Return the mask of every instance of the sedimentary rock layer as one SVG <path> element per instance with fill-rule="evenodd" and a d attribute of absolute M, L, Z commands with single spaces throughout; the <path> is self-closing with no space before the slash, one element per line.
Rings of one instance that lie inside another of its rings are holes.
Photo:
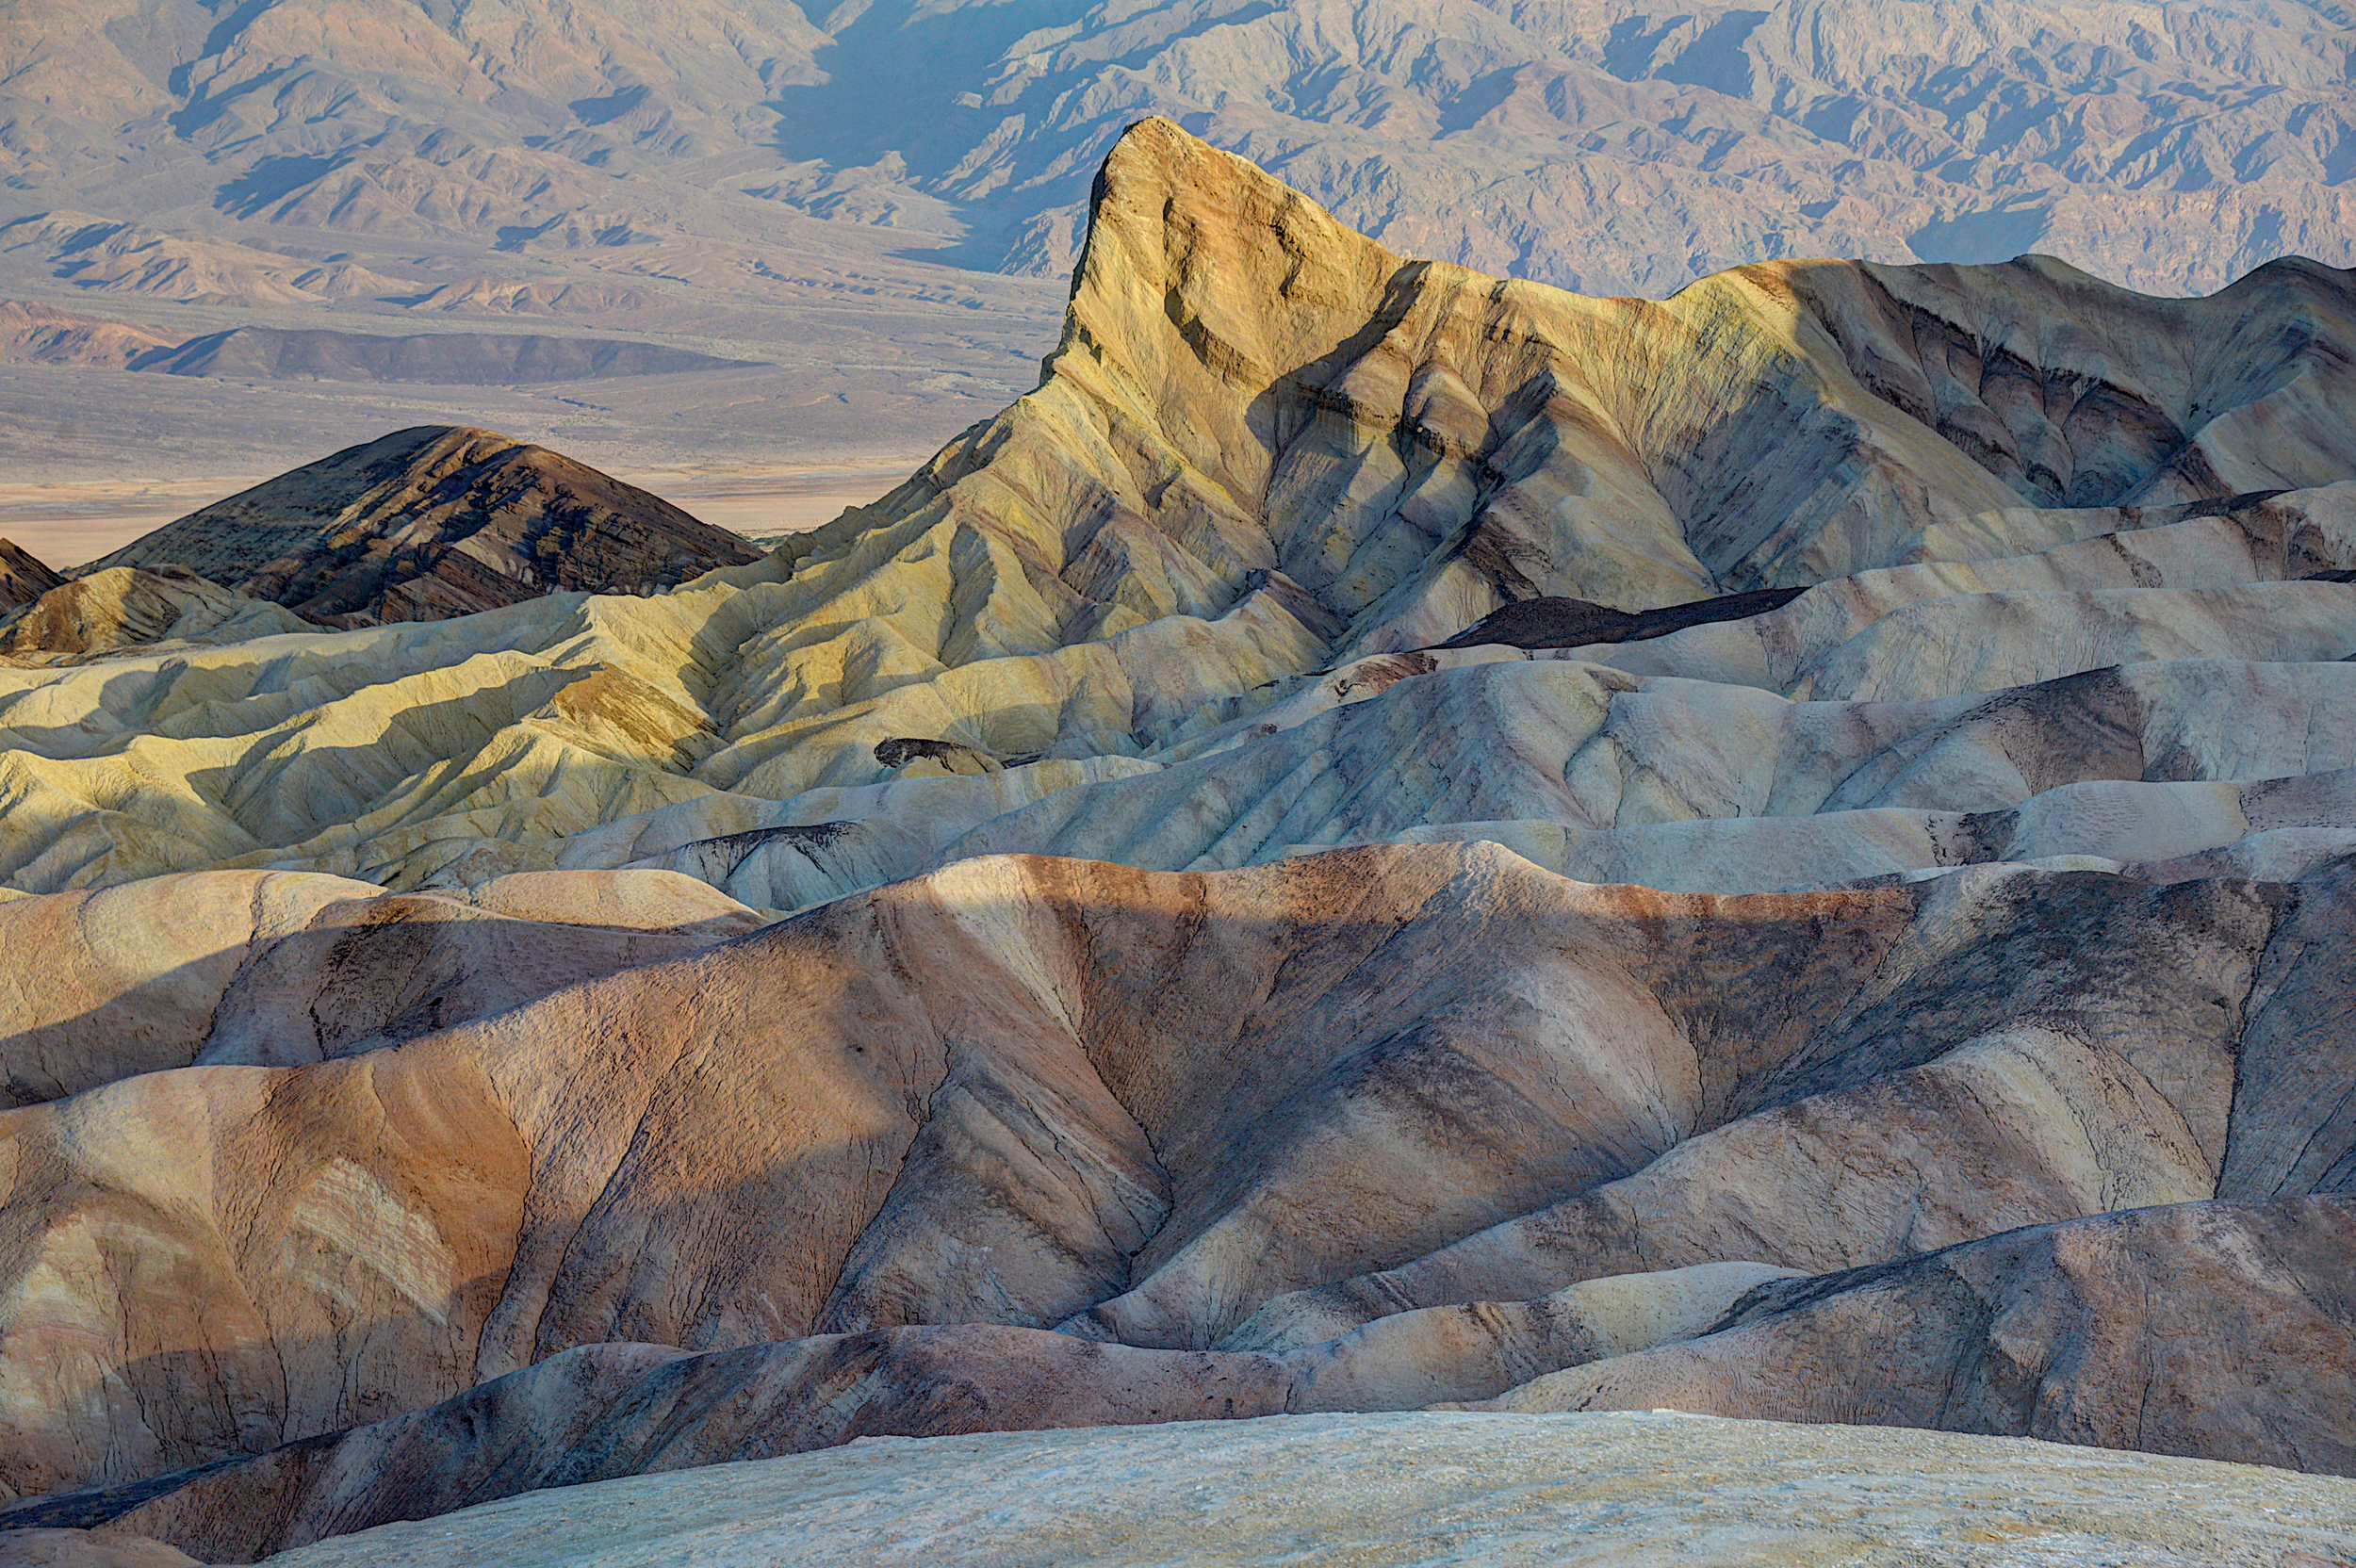
<path fill-rule="evenodd" d="M 29 956 L 0 998 L 0 1480 L 22 1503 L 0 1525 L 129 1531 L 218 1561 L 528 1490 L 901 1435 L 1496 1401 L 1914 1424 L 2349 1470 L 2356 952 L 2356 289 L 2331 269 L 2284 262 L 2210 300 L 2149 300 L 2038 261 L 1994 269 L 1744 268 L 1659 302 L 1587 300 L 1391 254 L 1246 165 L 1148 122 L 1104 165 L 1063 340 L 1035 393 L 954 443 L 892 495 L 779 550 L 645 596 L 563 592 L 440 621 L 247 636 L 160 612 L 0 678 L 0 936 Z M 325 523 L 246 527 L 215 508 L 225 578 Z M 342 580 L 285 571 L 311 614 Z"/>
<path fill-rule="evenodd" d="M 1406 259 L 1348 231 L 1289 189 L 1158 121 L 1140 125 L 1104 170 L 1062 342 L 1039 388 L 875 504 L 789 543 L 778 555 L 641 599 L 565 594 L 404 631 L 323 634 L 303 646 L 211 647 L 83 678 L 46 675 L 0 680 L 11 813 L 0 824 L 0 876 L 29 892 L 210 866 L 300 867 L 406 887 L 507 871 L 669 863 L 784 909 L 984 850 L 1054 851 L 1170 869 L 1264 861 L 1301 845 L 1466 830 L 1504 836 L 1555 864 L 1549 827 L 1622 830 L 1896 803 L 1861 782 L 1923 753 L 1903 802 L 1931 813 L 2010 809 L 2059 783 L 2244 782 L 2356 765 L 2348 726 L 2331 716 L 2356 589 L 2355 297 L 2347 273 L 2285 260 L 2207 300 L 2155 300 L 2036 260 L 2003 268 L 1781 263 L 1737 270 L 1660 302 L 1592 300 Z M 366 522 L 364 539 L 318 553 L 329 514 L 236 501 L 166 531 L 189 564 L 311 613 L 423 616 L 579 580 L 539 559 L 570 537 L 556 510 L 461 544 L 443 537 L 441 490 L 411 484 L 407 436 L 369 517 L 422 506 L 435 539 L 411 548 Z M 1548 598 L 1579 599 L 1661 626 L 1680 606 L 1768 588 L 1809 590 L 1758 612 L 1638 640 L 1544 650 L 1555 669 L 1496 670 L 1531 650 L 1457 644 L 1476 623 Z M 1950 864 L 1927 822 L 1791 828 L 1825 849 L 1762 888 Z M 2141 693 L 2098 735 L 2028 717 L 2115 679 Z M 1929 743 L 1955 721 L 2024 753 L 2017 765 Z M 1759 764 L 1788 733 L 1824 758 L 1774 764 L 1822 783 L 1778 791 Z M 563 558 L 601 582 L 664 575 L 636 556 Z M 2052 843 L 2124 863 L 2221 849 Z M 1567 869 L 1662 858 L 1617 840 L 1560 861 Z M 2151 705 L 2189 715 L 2142 733 Z"/>
<path fill-rule="evenodd" d="M 29 604 L 50 590 L 63 585 L 66 579 L 9 540 L 0 539 L 0 607 L 11 609 Z"/>
<path fill-rule="evenodd" d="M 349 625 L 445 618 L 570 588 L 649 593 L 720 565 L 749 564 L 758 553 L 725 531 L 703 524 L 666 501 L 550 451 L 482 430 L 419 426 L 336 453 L 171 523 L 95 563 L 92 569 L 176 564 L 319 620 Z"/>
<path fill-rule="evenodd" d="M 1530 1298 L 1586 1280 L 1726 1261 L 1823 1274 L 2075 1216 L 2201 1200 L 2345 1189 L 2348 1179 L 2346 956 L 2328 939 L 2349 920 L 2346 866 L 2298 885 L 1991 869 L 1880 890 L 1729 900 L 1577 885 L 1481 844 L 1351 850 L 1249 872 L 1173 877 L 1072 861 L 978 859 L 680 957 L 597 931 L 454 922 L 399 898 L 291 910 L 222 988 L 199 1060 L 317 1063 L 149 1071 L 8 1116 L 17 1182 L 1 1214 L 16 1284 L 0 1375 L 16 1392 L 8 1484 L 21 1494 L 158 1471 L 392 1414 L 578 1345 L 633 1340 L 707 1350 L 897 1325 L 991 1321 L 1153 1348 L 1321 1341 L 1403 1308 Z M 553 978 L 636 961 L 532 1001 L 515 959 L 538 945 Z M 50 1081 L 158 1066 L 188 1046 L 159 1040 L 143 1061 L 44 1065 Z M 420 1034 L 419 991 L 487 1016 Z M 131 1274 L 74 1262 L 90 1249 L 147 1260 Z"/>

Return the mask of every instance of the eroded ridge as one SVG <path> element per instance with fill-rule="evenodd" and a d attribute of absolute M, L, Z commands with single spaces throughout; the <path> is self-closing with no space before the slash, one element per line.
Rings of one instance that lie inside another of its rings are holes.
<path fill-rule="evenodd" d="M 470 615 L 339 631 L 271 624 L 0 670 L 0 936 L 24 957 L 0 988 L 0 1483 L 22 1500 L 0 1526 L 129 1531 L 221 1562 L 521 1493 L 906 1436 L 1463 1406 L 1527 1413 L 1645 1409 L 1962 1431 L 2356 1473 L 2356 462 L 2348 275 L 2284 262 L 2204 301 L 2147 300 L 2035 258 L 1990 270 L 1779 263 L 1710 278 L 1668 302 L 1595 301 L 1391 254 L 1245 163 L 1149 121 L 1104 164 L 1063 339 L 1034 393 L 958 439 L 891 496 L 755 562 L 644 595 L 557 593 Z"/>

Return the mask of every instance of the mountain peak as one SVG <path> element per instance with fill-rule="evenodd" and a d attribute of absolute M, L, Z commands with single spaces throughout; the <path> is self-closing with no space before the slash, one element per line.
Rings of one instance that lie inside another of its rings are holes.
<path fill-rule="evenodd" d="M 722 565 L 749 564 L 761 553 L 735 535 L 701 522 L 667 501 L 556 452 L 474 426 L 417 426 L 337 452 L 177 520 L 99 561 L 89 569 L 172 563 L 332 625 L 442 618 L 564 590 L 649 592 Z"/>

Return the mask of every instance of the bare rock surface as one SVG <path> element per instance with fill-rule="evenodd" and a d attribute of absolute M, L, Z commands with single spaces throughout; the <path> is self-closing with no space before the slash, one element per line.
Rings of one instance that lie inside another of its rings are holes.
<path fill-rule="evenodd" d="M 602 2 L 501 24 L 462 10 L 392 25 L 319 0 L 287 0 L 200 27 L 180 13 L 112 0 L 96 10 L 21 7 L 0 39 L 33 63 L 8 82 L 4 111 L 22 125 L 0 164 L 46 260 L 83 292 L 306 304 L 348 290 L 418 299 L 389 277 L 369 286 L 266 248 L 303 240 L 397 274 L 463 243 L 449 290 L 502 263 L 510 286 L 544 280 L 515 258 L 605 252 L 604 263 L 542 283 L 612 286 L 614 252 L 725 248 L 767 210 L 816 230 L 880 230 L 906 240 L 964 239 L 965 265 L 1063 273 L 1080 241 L 1088 172 L 1129 122 L 1160 113 L 1267 165 L 1397 250 L 1595 292 L 1665 295 L 1700 274 L 1749 260 L 1833 253 L 1892 261 L 1988 261 L 2042 250 L 2153 294 L 2208 290 L 2287 251 L 2349 263 L 2346 19 L 2295 4 L 2051 7 L 1813 0 L 1680 10 L 1576 3 L 1512 7 L 1464 0 L 1169 4 L 1069 15 L 910 0 L 807 13 L 779 0 L 667 0 L 652 13 Z"/>
<path fill-rule="evenodd" d="M 1508 1390 L 1530 1377 L 1702 1332 L 1752 1287 L 1792 1271 L 1730 1263 L 1595 1282 L 1535 1300 L 1404 1314 L 1330 1344 L 1277 1354 L 1186 1352 L 1097 1345 L 1040 1331 L 977 1325 L 874 1331 L 695 1356 L 638 1344 L 585 1346 L 478 1386 L 430 1410 L 194 1470 L 35 1501 L 0 1517 L 19 1527 L 129 1528 L 169 1540 L 214 1560 L 243 1560 L 348 1531 L 555 1485 L 814 1450 L 881 1434 L 918 1436 L 1344 1410 L 1399 1410 Z"/>
<path fill-rule="evenodd" d="M 185 1568 L 198 1560 L 163 1544 L 123 1532 L 68 1529 L 26 1529 L 0 1535 L 0 1564 L 8 1568 Z"/>
<path fill-rule="evenodd" d="M 2345 272 L 2282 260 L 2204 300 L 2137 296 L 2041 258 L 1988 268 L 1778 262 L 1711 276 L 1665 302 L 1589 299 L 1391 253 L 1245 162 L 1147 120 L 1104 163 L 1061 341 L 1032 394 L 957 438 L 894 492 L 768 554 L 686 576 L 620 489 L 481 432 L 411 431 L 262 487 L 157 535 L 242 593 L 146 564 L 106 566 L 20 611 L 0 691 L 0 926 L 17 961 L 0 1002 L 0 1527 L 127 1530 L 217 1561 L 518 1494 L 904 1435 L 1517 1400 L 1655 1404 L 1995 1432 L 2348 1471 L 2349 1192 L 2356 1189 L 2356 296 Z M 564 587 L 543 549 L 657 594 Z M 1958 1541 L 1959 1492 L 1922 1527 Z M 773 198 L 867 202 L 871 184 Z"/>
<path fill-rule="evenodd" d="M 29 604 L 53 589 L 66 585 L 65 578 L 10 541 L 0 539 L 0 605 L 14 608 Z"/>
<path fill-rule="evenodd" d="M 826 1454 L 606 1483 L 591 1492 L 536 1494 L 426 1525 L 396 1525 L 282 1556 L 286 1568 L 401 1560 L 428 1566 L 715 1562 L 1022 1564 L 1041 1560 L 1109 1565 L 1162 1557 L 1181 1539 L 1187 1560 L 1242 1567 L 1288 1560 L 1312 1544 L 1346 1539 L 1366 1562 L 1620 1563 L 1656 1556 L 1727 1568 L 1812 1560 L 1891 1566 L 1928 1560 L 1991 1568 L 2033 1552 L 2048 1562 L 2258 1565 L 2331 1563 L 2356 1551 L 2356 1501 L 2348 1483 L 2236 1465 L 2044 1448 L 1983 1437 L 1719 1421 L 1686 1415 L 1525 1416 L 1421 1413 L 1336 1416 L 865 1444 Z"/>
<path fill-rule="evenodd" d="M 345 450 L 173 522 L 94 564 L 95 569 L 171 563 L 232 582 L 241 593 L 284 604 L 311 618 L 351 624 L 444 618 L 569 588 L 652 592 L 717 566 L 750 563 L 758 553 L 724 531 L 703 524 L 665 501 L 561 456 L 485 431 L 419 426 Z"/>
<path fill-rule="evenodd" d="M 397 1040 L 544 995 L 578 979 L 696 950 L 759 926 L 759 916 L 698 883 L 663 872 L 547 873 L 498 879 L 458 895 L 386 897 L 370 885 L 314 874 L 255 873 L 160 878 L 106 890 L 15 899 L 0 905 L 0 939 L 42 960 L 15 973 L 0 1000 L 0 1053 L 7 1102 L 20 1104 L 60 1098 L 120 1077 L 202 1061 L 275 1064 L 315 1060 Z"/>
<path fill-rule="evenodd" d="M 695 577 L 651 599 L 565 589 L 657 585 L 738 552 L 683 559 L 609 486 L 483 435 L 420 430 L 327 460 L 133 546 L 334 621 L 487 612 L 313 636 L 298 650 L 268 636 L 142 662 L 142 645 L 114 644 L 99 671 L 0 673 L 0 720 L 11 727 L 0 861 L 26 892 L 221 865 L 317 870 L 405 888 L 570 867 L 680 869 L 763 909 L 791 910 L 977 852 L 1067 853 L 1167 869 L 1249 864 L 1334 842 L 1487 830 L 1567 869 L 1614 864 L 1619 848 L 1548 850 L 1543 825 L 1604 831 L 1886 806 L 1966 814 L 2011 808 L 2066 782 L 2251 780 L 2356 765 L 2331 684 L 2348 678 L 2356 461 L 2345 414 L 2356 307 L 2345 272 L 2283 260 L 2205 300 L 2150 299 L 2047 261 L 1915 269 L 1786 261 L 1714 275 L 1664 302 L 1587 299 L 1390 253 L 1244 162 L 1148 120 L 1105 161 L 1063 335 L 1037 391 L 954 442 L 899 489 L 758 562 Z M 1824 844 L 1755 890 L 1951 866 L 1938 832 L 1794 828 Z M 1563 648 L 1459 645 L 1483 618 L 1576 599 L 1664 634 Z M 2053 841 L 2038 852 L 2147 864 L 2230 846 L 2231 839 L 2143 845 Z M 2108 681 L 2101 736 L 2066 718 Z M 1750 612 L 1669 631 L 1700 602 Z M 78 858 L 8 849 L 73 837 Z"/>
<path fill-rule="evenodd" d="M 55 365 L 126 367 L 157 350 L 176 347 L 185 336 L 160 329 L 116 321 L 26 302 L 0 300 L 0 359 Z M 0 248 L 18 237 L 12 224 L 0 228 Z"/>
<path fill-rule="evenodd" d="M 162 645 L 197 644 L 218 645 L 313 629 L 310 624 L 279 606 L 226 589 L 183 566 L 166 563 L 154 567 L 115 566 L 55 583 L 0 621 L 0 655 L 34 665 L 68 663 Z"/>
<path fill-rule="evenodd" d="M 2008 1434 L 2161 1453 L 2237 1453 L 2244 1462 L 2343 1474 L 2355 1470 L 2356 1306 L 2346 1262 L 2356 1237 L 2356 1199 L 2338 1197 L 2263 1204 L 2220 1202 L 2153 1208 L 2010 1233 L 1908 1261 L 1754 1290 L 1706 1337 L 1542 1378 L 1493 1402 L 1500 1410 L 1677 1409 L 1779 1420 L 1859 1422 Z"/>
<path fill-rule="evenodd" d="M 2347 1018 L 2332 955 L 2275 934 L 2345 927 L 2346 866 L 2299 884 L 2167 883 L 2001 867 L 1864 891 L 1726 899 L 1570 884 L 1490 845 L 1371 847 L 1219 875 L 1159 875 L 1080 861 L 978 859 L 680 957 L 565 926 L 522 932 L 541 948 L 474 947 L 481 922 L 405 919 L 401 897 L 364 901 L 326 988 L 283 939 L 228 985 L 216 1030 L 317 1064 L 151 1071 L 8 1117 L 16 1184 L 1 1213 L 13 1284 L 0 1378 L 16 1390 L 7 1483 L 19 1494 L 137 1478 L 424 1406 L 570 1347 L 621 1339 L 704 1350 L 926 1323 L 993 1322 L 1187 1353 L 1243 1338 L 1305 1347 L 1408 1308 L 1529 1299 L 1618 1274 L 1734 1261 L 1818 1274 L 2077 1216 L 2231 1195 L 2236 1140 L 2303 1152 L 2270 1187 L 2288 1196 L 2345 1182 Z M 1410 1348 L 1366 1386 L 1445 1386 L 1445 1317 L 1385 1328 Z M 636 964 L 513 1006 L 528 951 L 612 964 L 616 941 Z M 352 1055 L 374 1032 L 417 1030 L 419 991 L 488 1015 Z M 1268 1330 L 1270 1303 L 1306 1289 L 1329 1303 L 1314 1331 Z M 85 1247 L 137 1250 L 143 1270 L 92 1273 L 72 1260 Z M 108 1347 L 60 1357 L 94 1322 L 120 1325 Z M 2267 1041 L 2265 1074 L 2236 1079 L 2251 1039 Z M 323 1039 L 337 998 L 363 1016 Z M 1555 1335 L 1546 1308 L 1519 1334 Z"/>

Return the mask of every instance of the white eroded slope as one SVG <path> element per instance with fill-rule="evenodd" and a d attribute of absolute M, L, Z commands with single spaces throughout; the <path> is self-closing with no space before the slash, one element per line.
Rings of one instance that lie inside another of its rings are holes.
<path fill-rule="evenodd" d="M 275 1568 L 354 1568 L 394 1558 L 419 1568 L 646 1568 L 689 1560 L 721 1568 L 892 1564 L 1003 1568 L 1043 1561 L 1091 1566 L 1172 1561 L 1236 1568 L 1337 1560 L 1382 1568 L 1444 1563 L 1596 1565 L 1672 1560 L 1700 1568 L 1757 1568 L 1802 1560 L 1886 1568 L 1929 1560 L 1969 1568 L 2033 1561 L 2071 1568 L 2133 1560 L 2158 1568 L 2255 1568 L 2356 1553 L 2356 1482 L 2189 1461 L 2053 1450 L 2011 1440 L 1857 1429 L 1788 1427 L 1672 1414 L 1547 1417 L 1424 1414 L 1282 1417 L 1259 1421 L 879 1442 L 812 1455 L 540 1493 L 422 1523 L 393 1525 L 273 1557 Z"/>

